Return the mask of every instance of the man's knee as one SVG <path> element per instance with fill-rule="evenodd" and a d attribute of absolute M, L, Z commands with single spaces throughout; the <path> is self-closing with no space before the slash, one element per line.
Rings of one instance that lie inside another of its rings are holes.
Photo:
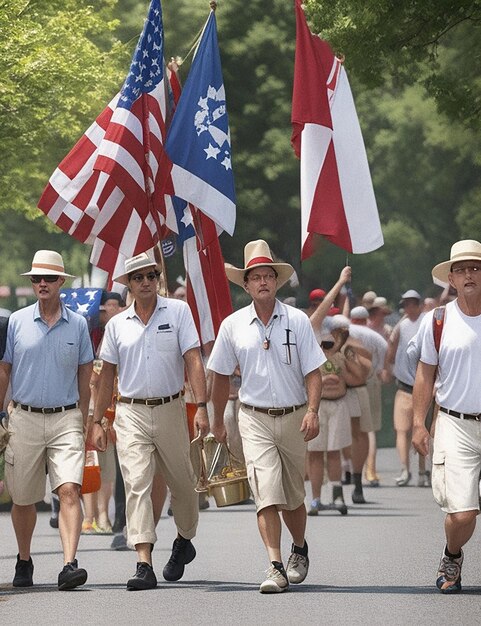
<path fill-rule="evenodd" d="M 80 497 L 80 485 L 73 483 L 64 483 L 58 487 L 57 492 L 60 502 L 66 505 L 74 505 L 79 501 Z"/>
<path fill-rule="evenodd" d="M 448 514 L 447 516 L 450 523 L 455 526 L 467 526 L 471 524 L 475 521 L 476 517 L 480 512 L 477 510 L 468 510 L 470 511 L 465 511 L 453 513 Z"/>

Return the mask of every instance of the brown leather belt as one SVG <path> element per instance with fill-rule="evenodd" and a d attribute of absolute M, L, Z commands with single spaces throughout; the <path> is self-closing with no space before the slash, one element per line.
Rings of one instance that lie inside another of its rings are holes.
<path fill-rule="evenodd" d="M 148 406 L 157 406 L 166 404 L 180 397 L 181 392 L 179 392 L 171 396 L 154 398 L 138 399 L 134 399 L 122 396 L 118 396 L 118 401 L 123 403 L 132 404 L 140 404 Z"/>
<path fill-rule="evenodd" d="M 439 410 L 452 416 L 461 419 L 470 420 L 481 421 L 481 413 L 475 414 L 471 414 L 461 413 L 457 411 L 449 409 L 443 407 L 439 407 Z"/>
<path fill-rule="evenodd" d="M 22 410 L 37 413 L 50 414 L 62 412 L 78 408 L 78 403 L 76 403 L 64 406 L 54 407 L 45 407 L 47 408 L 34 407 L 27 405 L 21 404 L 14 401 L 12 405 L 16 408 L 18 405 Z"/>
<path fill-rule="evenodd" d="M 241 406 L 249 410 L 266 414 L 273 417 L 280 417 L 292 413 L 305 406 L 305 403 L 301 405 L 292 406 L 283 408 L 272 408 L 256 407 L 242 403 Z"/>

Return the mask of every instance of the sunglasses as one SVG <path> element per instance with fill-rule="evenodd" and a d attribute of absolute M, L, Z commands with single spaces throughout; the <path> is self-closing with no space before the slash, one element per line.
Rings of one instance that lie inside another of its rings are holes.
<path fill-rule="evenodd" d="M 129 279 L 139 283 L 143 282 L 146 277 L 149 282 L 152 282 L 158 279 L 161 273 L 157 272 L 150 272 L 146 274 L 135 274 Z"/>
<path fill-rule="evenodd" d="M 327 350 L 332 349 L 334 346 L 334 342 L 332 341 L 322 341 L 321 344 L 320 343 L 322 349 L 326 349 Z"/>
<path fill-rule="evenodd" d="M 57 281 L 59 277 L 58 275 L 32 275 L 34 276 L 30 276 L 30 278 L 31 282 L 35 284 L 39 284 L 42 280 L 48 283 L 53 283 Z"/>

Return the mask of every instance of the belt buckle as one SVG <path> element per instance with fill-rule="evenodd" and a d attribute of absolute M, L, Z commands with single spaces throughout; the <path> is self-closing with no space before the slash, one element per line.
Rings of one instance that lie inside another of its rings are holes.
<path fill-rule="evenodd" d="M 147 398 L 145 401 L 145 405 L 148 406 L 156 406 L 157 404 L 157 400 L 159 399 L 151 398 Z"/>
<path fill-rule="evenodd" d="M 277 408 L 269 408 L 267 412 L 268 415 L 274 417 L 280 417 L 285 415 L 285 409 Z"/>
<path fill-rule="evenodd" d="M 48 407 L 46 408 L 42 408 L 42 413 L 45 414 L 53 414 L 55 412 L 54 409 L 55 408 Z"/>

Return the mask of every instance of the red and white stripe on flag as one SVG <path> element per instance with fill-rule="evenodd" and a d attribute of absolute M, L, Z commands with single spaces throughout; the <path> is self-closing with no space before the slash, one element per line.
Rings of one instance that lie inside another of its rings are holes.
<path fill-rule="evenodd" d="M 308 258 L 313 252 L 313 233 L 322 235 L 341 248 L 354 253 L 366 253 L 383 246 L 383 237 L 363 139 L 347 76 L 340 60 L 335 57 L 329 45 L 309 30 L 300 0 L 296 0 L 296 48 L 292 113 L 292 144 L 296 154 L 301 159 L 301 225 L 302 259 Z"/>
<path fill-rule="evenodd" d="M 225 272 L 224 263 L 215 223 L 208 217 L 190 205 L 196 236 L 185 240 L 183 246 L 184 263 L 186 271 L 187 283 L 187 301 L 191 309 L 196 326 L 201 340 L 201 344 L 205 345 L 214 341 L 221 323 L 233 311 L 229 286 Z"/>
<path fill-rule="evenodd" d="M 153 91 L 140 97 L 129 110 L 116 106 L 119 95 L 114 98 L 63 160 L 52 175 L 38 206 L 51 220 L 65 232 L 82 242 L 92 244 L 97 237 L 128 257 L 153 247 L 163 235 L 167 222 L 176 229 L 175 214 L 168 215 L 171 203 L 158 189 L 159 164 L 165 136 L 165 113 L 166 101 L 164 80 Z"/>

